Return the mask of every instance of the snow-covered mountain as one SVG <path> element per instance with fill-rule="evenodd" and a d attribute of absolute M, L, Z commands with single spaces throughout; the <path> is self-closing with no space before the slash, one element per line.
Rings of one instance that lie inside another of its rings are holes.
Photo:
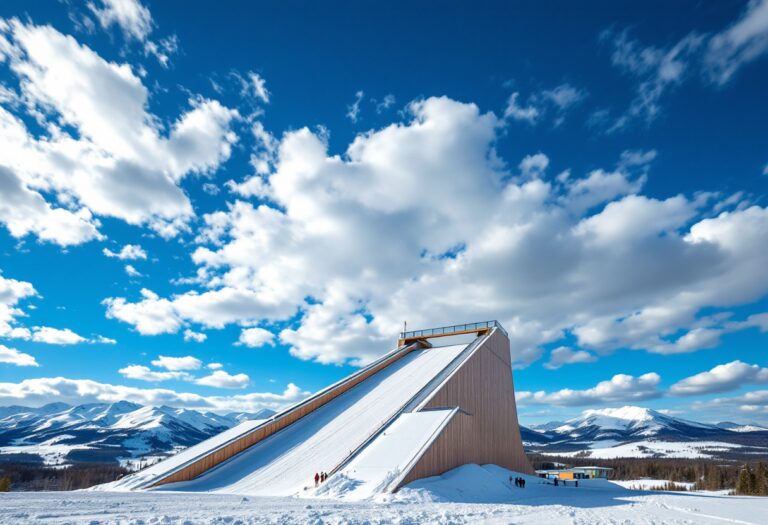
<path fill-rule="evenodd" d="M 548 454 L 577 455 L 598 458 L 632 457 L 738 457 L 763 453 L 768 456 L 768 429 L 755 425 L 740 425 L 732 423 L 706 424 L 672 416 L 651 409 L 633 406 L 588 410 L 581 415 L 565 422 L 554 422 L 520 429 L 529 450 Z"/>
<path fill-rule="evenodd" d="M 16 406 L 0 407 L 0 461 L 43 462 L 47 464 L 64 464 L 82 461 L 115 461 L 148 456 L 166 455 L 175 450 L 190 446 L 248 419 L 264 419 L 274 414 L 269 409 L 255 413 L 234 413 L 223 415 L 180 408 L 143 406 L 125 401 L 115 403 L 97 403 L 72 406 L 62 403 L 53 403 L 37 408 Z"/>

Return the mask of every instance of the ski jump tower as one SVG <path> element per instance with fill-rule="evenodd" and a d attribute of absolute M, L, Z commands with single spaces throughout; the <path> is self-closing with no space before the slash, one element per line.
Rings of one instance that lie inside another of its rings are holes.
<path fill-rule="evenodd" d="M 349 376 L 266 420 L 248 421 L 146 469 L 102 487 L 105 491 L 142 489 L 196 491 L 278 496 L 312 494 L 314 472 L 329 472 L 329 487 L 336 481 L 352 488 L 346 491 L 360 497 L 396 490 L 415 479 L 438 475 L 466 463 L 495 464 L 518 472 L 533 473 L 524 452 L 518 424 L 511 367 L 510 344 L 506 331 L 496 320 L 400 333 L 397 348 Z M 438 346 L 444 337 L 463 335 L 474 338 L 469 343 Z"/>

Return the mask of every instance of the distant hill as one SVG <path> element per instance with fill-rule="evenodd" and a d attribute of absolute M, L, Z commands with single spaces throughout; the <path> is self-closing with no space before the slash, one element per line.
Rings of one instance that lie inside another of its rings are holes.
<path fill-rule="evenodd" d="M 96 403 L 73 406 L 62 403 L 53 403 L 37 408 L 16 406 L 0 407 L 0 461 L 15 461 L 56 465 L 84 462 L 121 462 L 167 455 L 177 450 L 190 446 L 246 420 L 267 418 L 275 413 L 267 409 L 256 413 L 232 413 L 224 415 L 163 406 L 153 407 L 122 401 L 115 403 Z"/>
<path fill-rule="evenodd" d="M 651 409 L 633 406 L 585 411 L 580 417 L 563 422 L 555 422 L 520 428 L 527 451 L 553 455 L 588 457 L 599 459 L 626 457 L 747 459 L 768 456 L 768 429 L 758 425 L 743 425 L 732 423 L 706 424 L 667 415 Z"/>

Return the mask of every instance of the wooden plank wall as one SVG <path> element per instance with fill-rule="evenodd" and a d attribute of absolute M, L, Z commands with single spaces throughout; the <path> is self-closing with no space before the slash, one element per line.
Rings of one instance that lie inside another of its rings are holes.
<path fill-rule="evenodd" d="M 295 422 L 385 368 L 414 350 L 428 346 L 415 344 L 413 346 L 395 354 L 368 370 L 340 384 L 335 388 L 324 393 L 309 402 L 258 428 L 225 446 L 201 458 L 157 481 L 150 486 L 158 486 L 169 483 L 191 480 L 210 469 Z"/>
<path fill-rule="evenodd" d="M 457 414 L 400 483 L 397 488 L 417 479 L 441 474 L 451 469 L 467 463 L 487 464 L 492 463 L 520 472 L 534 473 L 524 451 L 518 423 L 512 376 L 509 341 L 500 330 L 496 330 L 436 393 L 424 408 L 461 407 L 466 413 Z"/>

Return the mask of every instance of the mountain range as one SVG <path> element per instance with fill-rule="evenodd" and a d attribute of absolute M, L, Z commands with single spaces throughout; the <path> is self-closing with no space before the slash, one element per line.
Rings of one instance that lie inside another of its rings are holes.
<path fill-rule="evenodd" d="M 16 461 L 57 465 L 81 462 L 126 462 L 140 458 L 147 460 L 152 457 L 163 456 L 201 441 L 248 419 L 266 419 L 275 413 L 266 409 L 256 413 L 232 413 L 224 415 L 181 408 L 143 406 L 123 400 L 116 403 L 96 403 L 73 406 L 62 403 L 53 403 L 37 408 L 16 406 L 0 407 L 0 461 Z"/>
<path fill-rule="evenodd" d="M 245 420 L 265 419 L 273 415 L 274 411 L 264 410 L 254 413 L 232 413 L 224 415 L 181 408 L 143 406 L 123 401 L 115 403 L 96 403 L 73 406 L 62 403 L 53 403 L 37 408 L 16 406 L 0 407 L 0 461 L 13 461 L 53 465 L 63 465 L 82 462 L 118 462 L 136 467 L 197 443 Z M 581 416 L 562 422 L 553 422 L 520 428 L 527 452 L 556 456 L 604 459 L 624 457 L 672 457 L 738 459 L 768 457 L 768 428 L 755 424 L 745 425 L 728 422 L 713 424 L 700 423 L 676 417 L 646 408 L 628 406 L 585 411 Z"/>
<path fill-rule="evenodd" d="M 520 429 L 527 451 L 551 455 L 589 457 L 600 459 L 627 457 L 670 457 L 737 459 L 754 459 L 760 455 L 768 458 L 768 428 L 756 424 L 744 425 L 728 422 L 713 424 L 701 423 L 665 414 L 651 409 L 633 406 L 588 410 L 579 416 L 564 422 L 552 422 Z"/>

